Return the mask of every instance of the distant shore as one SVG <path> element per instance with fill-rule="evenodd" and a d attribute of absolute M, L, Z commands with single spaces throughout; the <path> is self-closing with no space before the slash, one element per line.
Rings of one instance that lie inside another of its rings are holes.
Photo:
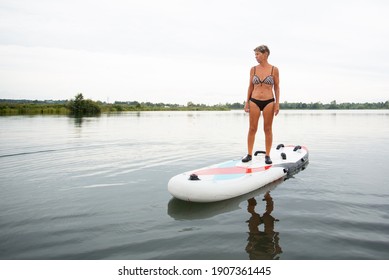
<path fill-rule="evenodd" d="M 224 111 L 242 109 L 244 108 L 244 103 L 229 103 L 214 105 L 196 104 L 190 101 L 186 105 L 159 103 L 128 101 L 117 101 L 113 103 L 97 102 L 93 101 L 100 109 L 100 113 L 120 112 L 131 111 Z M 47 100 L 43 101 L 35 100 L 24 100 L 0 99 L 0 115 L 35 115 L 39 114 L 50 115 L 64 115 L 73 114 L 69 105 L 74 100 Z M 296 109 L 301 110 L 353 110 L 376 109 L 389 109 L 389 101 L 373 103 L 337 103 L 336 101 L 326 104 L 319 102 L 314 103 L 294 102 L 288 102 L 286 101 L 280 104 L 280 109 L 292 110 Z"/>

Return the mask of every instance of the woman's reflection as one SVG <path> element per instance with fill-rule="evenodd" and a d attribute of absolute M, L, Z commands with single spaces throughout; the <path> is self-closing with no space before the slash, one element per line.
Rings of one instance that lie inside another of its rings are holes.
<path fill-rule="evenodd" d="M 248 243 L 246 247 L 246 251 L 249 255 L 249 259 L 279 259 L 279 256 L 282 252 L 281 248 L 279 245 L 279 233 L 274 231 L 274 226 L 276 221 L 279 221 L 273 217 L 270 213 L 273 211 L 274 205 L 272 197 L 270 196 L 270 192 L 266 192 L 263 199 L 266 203 L 266 208 L 265 212 L 261 215 L 255 212 L 255 208 L 257 204 L 256 199 L 252 198 L 248 200 L 248 205 L 247 210 L 251 215 L 250 219 L 246 222 L 248 223 L 249 231 Z M 259 227 L 262 223 L 264 227 L 262 232 Z"/>

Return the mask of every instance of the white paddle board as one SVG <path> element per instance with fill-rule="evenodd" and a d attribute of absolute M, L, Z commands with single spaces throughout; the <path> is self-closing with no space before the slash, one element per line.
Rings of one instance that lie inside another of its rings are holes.
<path fill-rule="evenodd" d="M 243 163 L 240 159 L 232 160 L 179 174 L 171 178 L 168 183 L 168 191 L 175 197 L 184 201 L 203 202 L 212 202 L 224 200 L 240 196 L 258 189 L 287 175 L 295 173 L 308 162 L 308 150 L 305 146 L 281 145 L 271 149 L 270 156 L 273 164 L 265 164 L 265 155 L 263 151 L 256 151 L 251 162 Z"/>

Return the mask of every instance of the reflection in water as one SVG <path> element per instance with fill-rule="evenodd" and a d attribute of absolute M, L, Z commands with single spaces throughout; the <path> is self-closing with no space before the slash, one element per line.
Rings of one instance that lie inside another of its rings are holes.
<path fill-rule="evenodd" d="M 101 117 L 101 114 L 80 114 L 76 115 L 68 115 L 69 118 L 74 120 L 74 124 L 76 128 L 77 127 L 81 128 L 84 122 L 89 122 L 92 120 L 94 120 Z"/>
<path fill-rule="evenodd" d="M 248 254 L 250 259 L 279 259 L 279 256 L 282 252 L 281 248 L 279 245 L 279 233 L 274 231 L 274 226 L 278 219 L 275 219 L 271 214 L 274 208 L 274 203 L 269 191 L 265 193 L 263 201 L 265 201 L 266 205 L 265 212 L 261 215 L 255 212 L 255 208 L 257 205 L 257 200 L 253 197 L 248 200 L 248 205 L 247 210 L 251 215 L 250 219 L 246 222 L 248 223 L 249 231 L 248 243 L 245 249 Z M 263 230 L 259 229 L 263 223 Z"/>
<path fill-rule="evenodd" d="M 81 127 L 82 125 L 83 120 L 82 116 L 78 116 L 74 117 L 74 123 L 76 127 Z"/>

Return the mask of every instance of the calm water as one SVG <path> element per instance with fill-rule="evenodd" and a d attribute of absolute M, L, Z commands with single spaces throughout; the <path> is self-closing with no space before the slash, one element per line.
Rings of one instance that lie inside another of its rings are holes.
<path fill-rule="evenodd" d="M 192 204 L 173 199 L 167 191 L 167 181 L 177 173 L 243 156 L 246 151 L 247 115 L 240 111 L 226 112 L 152 112 L 128 113 L 90 118 L 76 119 L 63 116 L 0 117 L 0 259 L 389 259 L 389 182 L 388 178 L 389 152 L 389 111 L 282 111 L 274 122 L 274 143 L 306 145 L 310 151 L 310 162 L 306 169 L 285 181 L 279 181 L 247 196 L 213 204 Z M 259 131 L 256 143 L 257 149 L 263 149 L 263 133 Z"/>

